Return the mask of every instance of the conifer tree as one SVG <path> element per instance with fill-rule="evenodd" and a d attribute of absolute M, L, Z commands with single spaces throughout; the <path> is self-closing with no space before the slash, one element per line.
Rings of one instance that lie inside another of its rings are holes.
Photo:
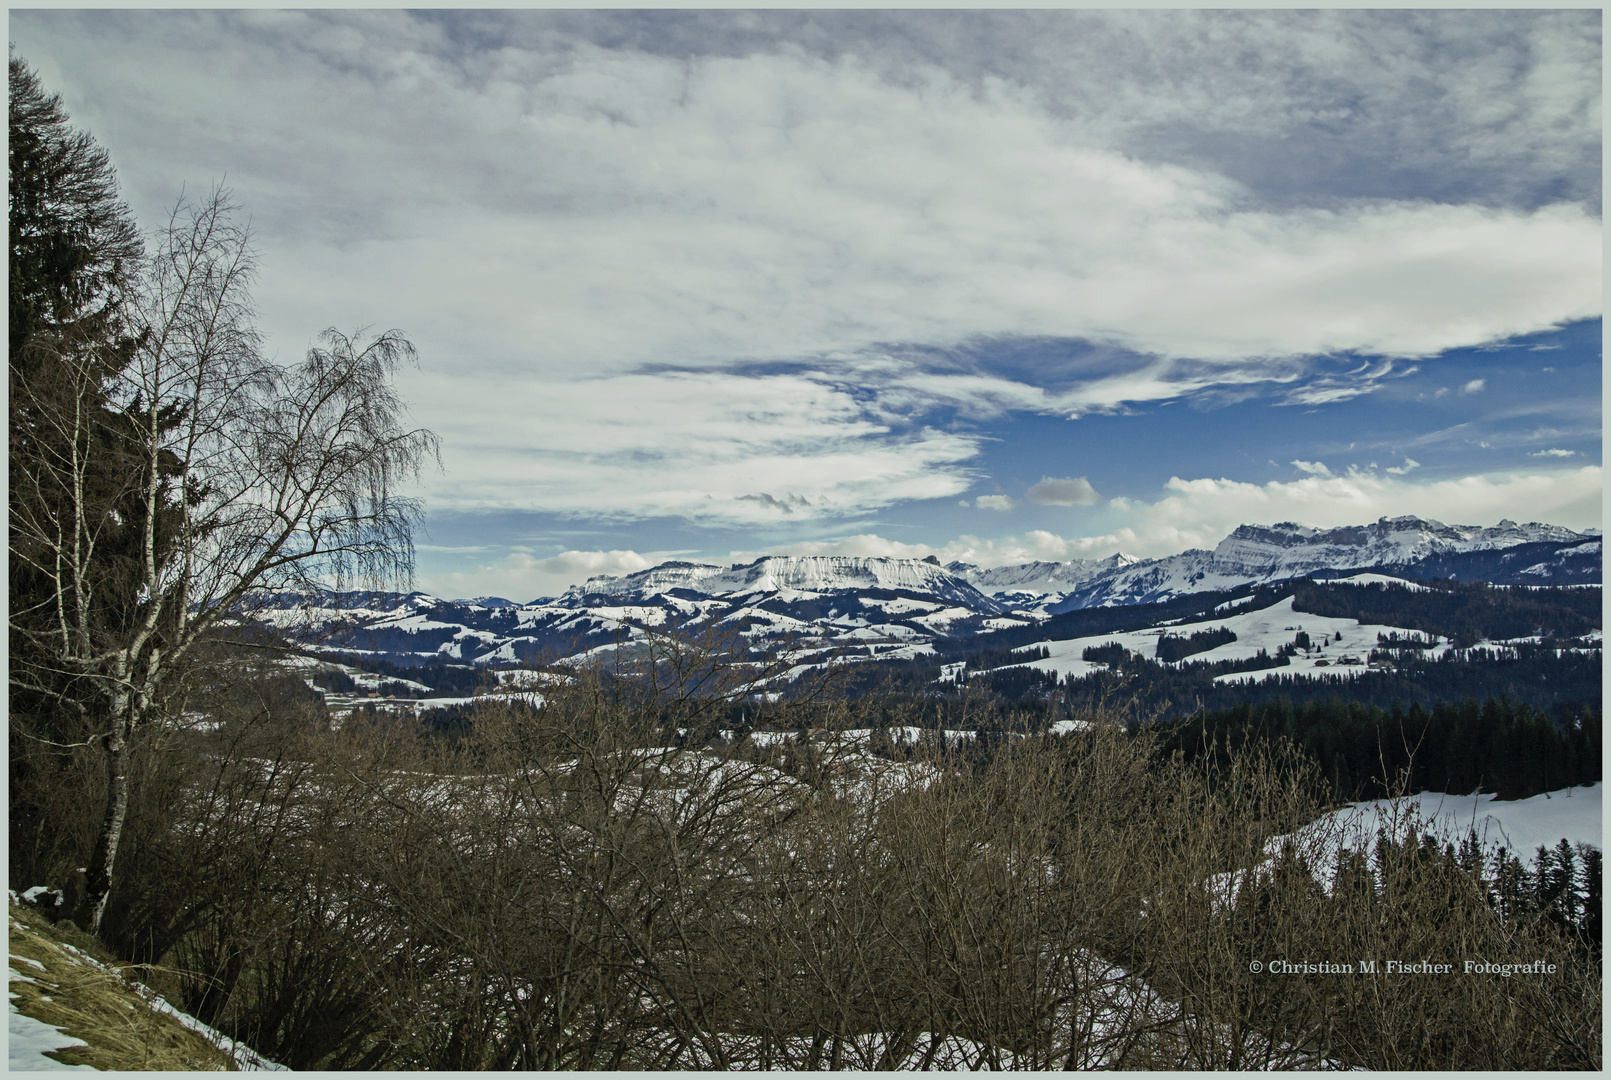
<path fill-rule="evenodd" d="M 128 208 L 120 201 L 109 155 L 86 133 L 73 129 L 59 95 L 47 93 L 25 61 L 13 53 L 8 63 L 9 489 L 9 652 L 11 863 L 13 873 L 38 871 L 34 862 L 55 847 L 59 826 L 38 799 L 67 765 L 72 746 L 86 738 L 87 696 L 80 680 L 51 662 L 41 643 L 56 620 L 55 555 L 25 524 L 31 518 L 80 513 L 97 534 L 97 546 L 80 561 L 86 614 L 107 625 L 127 618 L 131 594 L 128 562 L 149 510 L 164 510 L 127 497 L 126 475 L 140 466 L 115 450 L 127 433 L 128 417 L 107 395 L 107 384 L 131 357 L 135 339 L 119 313 L 144 249 Z M 42 461 L 68 462 L 73 483 L 63 484 L 64 470 L 38 467 Z M 79 423 L 62 425 L 63 416 L 78 416 Z"/>

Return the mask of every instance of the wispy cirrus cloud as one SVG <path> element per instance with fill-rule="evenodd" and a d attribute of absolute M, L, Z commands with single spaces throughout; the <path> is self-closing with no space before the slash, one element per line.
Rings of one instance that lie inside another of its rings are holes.
<path fill-rule="evenodd" d="M 509 379 L 496 392 L 443 420 L 445 473 L 429 482 L 431 505 L 448 510 L 535 506 L 551 511 L 616 519 L 671 515 L 714 521 L 761 523 L 782 519 L 851 515 L 902 500 L 960 495 L 973 480 L 965 464 L 977 453 L 977 438 L 916 424 L 897 429 L 879 419 L 847 388 L 811 375 L 743 376 L 711 371 L 640 373 L 588 380 Z M 452 393 L 451 379 L 421 375 L 427 394 Z"/>

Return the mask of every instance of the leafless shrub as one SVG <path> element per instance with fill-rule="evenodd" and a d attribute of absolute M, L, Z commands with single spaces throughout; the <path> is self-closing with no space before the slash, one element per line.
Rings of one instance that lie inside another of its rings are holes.
<path fill-rule="evenodd" d="M 666 685 L 671 703 L 622 693 L 617 674 L 586 671 L 544 687 L 541 709 L 489 703 L 450 737 L 424 735 L 391 718 L 353 718 L 339 729 L 268 718 L 295 708 L 266 689 L 231 694 L 234 709 L 163 797 L 172 810 L 166 839 L 135 844 L 182 871 L 188 906 L 154 937 L 165 965 L 181 972 L 186 1002 L 227 1031 L 297 1066 L 473 1068 L 1283 1068 L 1597 1065 L 1599 979 L 1585 952 L 1548 927 L 1498 919 L 1468 867 L 1404 832 L 1362 857 L 1328 860 L 1313 769 L 1291 748 L 1243 751 L 1218 764 L 1163 757 L 1153 739 L 1104 717 L 1065 737 L 982 737 L 957 748 L 924 741 L 882 758 L 843 731 L 874 726 L 856 702 L 818 702 L 799 714 L 805 731 L 768 747 L 676 736 L 667 713 L 697 726 L 721 710 Z M 1555 959 L 1565 977 L 1532 981 L 1258 973 L 1253 961 L 1349 961 L 1368 958 Z"/>

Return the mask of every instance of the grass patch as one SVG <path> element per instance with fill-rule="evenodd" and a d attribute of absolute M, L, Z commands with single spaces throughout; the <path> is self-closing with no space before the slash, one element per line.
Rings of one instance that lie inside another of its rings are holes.
<path fill-rule="evenodd" d="M 13 968 L 8 986 L 17 1010 L 88 1044 L 50 1052 L 50 1056 L 66 1064 L 88 1065 L 101 1070 L 156 1071 L 236 1070 L 232 1057 L 172 1016 L 154 1010 L 138 988 L 122 972 L 95 939 L 68 924 L 53 925 L 42 916 L 14 903 L 10 904 L 9 935 L 10 955 L 34 962 Z"/>

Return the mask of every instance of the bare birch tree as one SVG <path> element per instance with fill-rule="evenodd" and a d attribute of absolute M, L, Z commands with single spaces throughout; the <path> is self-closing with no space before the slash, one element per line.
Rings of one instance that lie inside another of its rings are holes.
<path fill-rule="evenodd" d="M 109 366 L 96 342 L 62 343 L 46 360 L 71 390 L 29 404 L 53 432 L 21 468 L 29 490 L 13 493 L 11 555 L 49 582 L 40 606 L 10 620 L 13 639 L 26 639 L 28 661 L 12 671 L 13 684 L 72 698 L 88 741 L 104 750 L 107 780 L 105 811 L 86 883 L 85 914 L 98 931 L 112 883 L 129 792 L 129 739 L 140 727 L 171 713 L 185 692 L 181 675 L 202 641 L 266 591 L 326 583 L 406 581 L 412 567 L 411 529 L 420 508 L 398 490 L 437 451 L 435 435 L 408 426 L 391 378 L 399 365 L 416 360 L 412 344 L 395 330 L 364 340 L 327 330 L 302 363 L 287 368 L 263 359 L 250 292 L 256 266 L 249 230 L 236 222 L 226 193 L 217 189 L 207 200 L 177 205 L 127 300 L 124 324 L 134 329 L 132 354 Z M 116 573 L 108 574 L 108 544 L 119 534 Z M 119 422 L 107 425 L 96 400 L 108 401 Z"/>

